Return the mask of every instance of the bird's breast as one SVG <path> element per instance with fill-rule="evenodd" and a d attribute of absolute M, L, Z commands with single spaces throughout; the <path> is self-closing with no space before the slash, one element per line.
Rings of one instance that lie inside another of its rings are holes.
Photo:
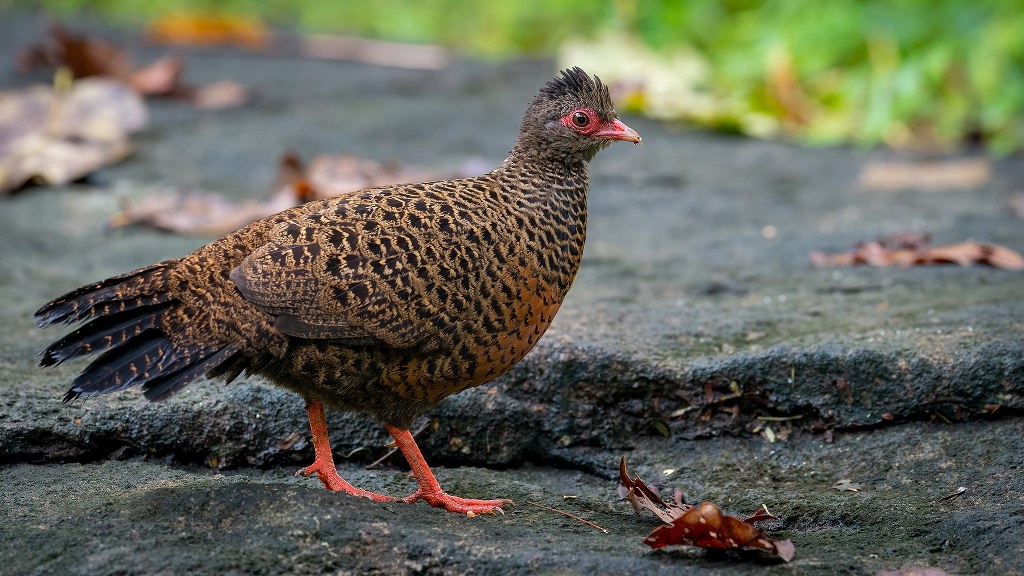
<path fill-rule="evenodd" d="M 483 315 L 465 320 L 454 326 L 447 339 L 447 346 L 435 353 L 405 358 L 389 366 L 383 376 L 386 384 L 403 397 L 434 403 L 449 395 L 487 382 L 503 374 L 532 350 L 550 325 L 562 302 L 564 291 L 546 281 L 541 275 L 520 269 L 512 299 L 494 299 Z"/>

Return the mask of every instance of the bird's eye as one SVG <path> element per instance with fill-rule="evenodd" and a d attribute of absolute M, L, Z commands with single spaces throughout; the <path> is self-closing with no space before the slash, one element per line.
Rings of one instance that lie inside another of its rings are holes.
<path fill-rule="evenodd" d="M 582 111 L 577 111 L 573 113 L 571 120 L 574 125 L 578 127 L 586 127 L 590 122 L 590 117 Z"/>

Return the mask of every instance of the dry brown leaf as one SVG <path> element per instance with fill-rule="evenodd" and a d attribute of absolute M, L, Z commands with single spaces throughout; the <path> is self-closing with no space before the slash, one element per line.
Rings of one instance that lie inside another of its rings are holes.
<path fill-rule="evenodd" d="M 22 50 L 16 57 L 18 71 L 26 72 L 41 68 L 67 67 L 75 78 L 102 76 L 127 80 L 131 72 L 131 64 L 127 53 L 113 43 L 97 38 L 75 34 L 58 23 L 50 27 L 50 35 L 40 43 Z"/>
<path fill-rule="evenodd" d="M 290 189 L 283 188 L 264 201 L 247 200 L 235 201 L 216 193 L 197 191 L 183 193 L 170 192 L 151 195 L 142 200 L 127 205 L 108 220 L 108 225 L 113 228 L 135 225 L 153 228 L 158 230 L 193 235 L 218 236 L 238 229 L 245 225 L 297 205 L 294 194 Z"/>
<path fill-rule="evenodd" d="M 1024 256 L 1013 250 L 1000 245 L 967 241 L 955 244 L 939 246 L 929 246 L 927 236 L 913 235 L 897 235 L 858 244 L 852 251 L 836 253 L 828 253 L 820 251 L 812 251 L 809 257 L 815 267 L 833 267 L 863 264 L 875 266 L 898 266 L 907 267 L 917 265 L 956 264 L 963 266 L 982 264 L 1008 270 L 1024 270 Z M 914 238 L 912 242 L 905 239 Z"/>
<path fill-rule="evenodd" d="M 681 490 L 675 490 L 673 503 L 666 502 L 649 486 L 636 475 L 630 476 L 624 455 L 620 460 L 620 495 L 625 494 L 637 513 L 648 509 L 666 524 L 654 529 L 643 542 L 655 549 L 673 545 L 688 545 L 711 549 L 759 548 L 769 552 L 787 562 L 794 558 L 795 548 L 790 540 L 779 541 L 766 537 L 761 530 L 754 526 L 756 522 L 779 519 L 763 506 L 756 512 L 744 520 L 726 515 L 713 503 L 706 502 L 696 506 L 685 503 Z"/>
<path fill-rule="evenodd" d="M 671 523 L 674 518 L 688 510 L 691 506 L 683 501 L 682 491 L 675 492 L 675 502 L 670 503 L 663 500 L 657 490 L 643 482 L 638 475 L 631 478 L 627 469 L 625 455 L 620 460 L 619 470 L 620 476 L 620 496 L 628 499 L 637 514 L 645 509 L 653 513 L 666 523 Z"/>
<path fill-rule="evenodd" d="M 216 193 L 196 191 L 184 193 L 160 193 L 127 205 L 109 219 L 108 224 L 114 228 L 135 225 L 184 234 L 205 235 L 220 235 L 237 229 L 249 223 L 310 200 L 339 196 L 369 187 L 426 180 L 432 173 L 423 170 L 366 160 L 348 155 L 333 156 L 321 155 L 314 157 L 307 167 L 294 154 L 285 154 L 279 160 L 278 174 L 271 195 L 265 200 L 232 200 Z"/>
<path fill-rule="evenodd" d="M 889 191 L 910 190 L 937 191 L 976 188 L 987 184 L 991 177 L 991 163 L 985 159 L 957 159 L 942 162 L 874 161 L 864 164 L 858 176 L 858 184 L 862 189 L 870 191 Z"/>
<path fill-rule="evenodd" d="M 342 195 L 365 188 L 430 180 L 444 175 L 414 167 L 404 167 L 395 163 L 383 163 L 360 158 L 350 155 L 317 155 L 310 161 L 305 177 L 315 192 L 315 198 L 327 198 Z"/>
<path fill-rule="evenodd" d="M 231 81 L 219 81 L 213 83 L 192 88 L 183 92 L 185 100 L 189 101 L 198 108 L 204 110 L 218 110 L 242 106 L 252 99 L 252 92 L 244 85 Z"/>
<path fill-rule="evenodd" d="M 166 56 L 132 72 L 127 79 L 129 84 L 142 94 L 151 96 L 172 94 L 179 85 L 179 80 L 184 69 L 185 63 L 180 57 Z"/>
<path fill-rule="evenodd" d="M 644 543 L 655 549 L 672 545 L 689 545 L 711 549 L 760 548 L 773 554 L 788 563 L 795 556 L 795 548 L 791 540 L 778 541 L 768 538 L 757 528 L 751 524 L 724 514 L 719 507 L 710 502 L 706 502 L 692 508 L 673 520 L 671 524 L 658 527 L 644 539 Z"/>
<path fill-rule="evenodd" d="M 43 86 L 0 92 L 0 195 L 4 195 L 30 182 L 59 185 L 79 179 L 104 166 L 118 162 L 132 151 L 128 136 L 143 128 L 148 121 L 145 105 L 135 92 L 119 82 L 98 78 L 90 78 L 67 85 L 68 81 L 62 79 L 60 89 Z"/>
<path fill-rule="evenodd" d="M 248 103 L 253 97 L 248 89 L 234 82 L 220 82 L 204 86 L 194 86 L 184 83 L 182 79 L 185 63 L 181 58 L 170 56 L 163 57 L 141 68 L 134 68 L 129 55 L 126 51 L 103 39 L 74 33 L 60 25 L 54 25 L 51 29 L 51 35 L 41 43 L 23 50 L 17 57 L 19 69 L 25 71 L 46 66 L 66 66 L 75 78 L 101 76 L 118 80 L 134 88 L 140 93 L 147 96 L 168 98 L 187 101 L 202 109 L 220 109 L 239 106 Z"/>

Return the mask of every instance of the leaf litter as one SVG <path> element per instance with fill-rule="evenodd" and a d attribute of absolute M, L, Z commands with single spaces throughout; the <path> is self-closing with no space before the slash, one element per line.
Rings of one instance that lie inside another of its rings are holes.
<path fill-rule="evenodd" d="M 474 167 L 468 165 L 448 174 L 441 174 L 415 167 L 404 167 L 395 163 L 379 162 L 350 155 L 317 155 L 305 164 L 296 154 L 286 153 L 278 160 L 278 174 L 269 196 L 262 200 L 235 200 L 218 193 L 206 191 L 172 191 L 157 193 L 135 202 L 128 203 L 107 221 L 110 228 L 138 226 L 182 234 L 201 235 L 220 235 L 237 229 L 247 224 L 308 201 L 335 197 L 371 187 L 422 181 L 434 178 L 464 175 L 473 171 Z"/>
<path fill-rule="evenodd" d="M 907 267 L 921 265 L 956 264 L 963 266 L 982 264 L 1006 270 L 1024 270 L 1024 256 L 1014 250 L 997 244 L 978 242 L 970 240 L 955 244 L 932 246 L 928 234 L 909 233 L 887 236 L 876 240 L 858 243 L 850 252 L 827 253 L 822 251 L 812 251 L 809 256 L 812 264 L 817 267 L 833 267 L 865 264 L 878 267 L 893 266 Z"/>
<path fill-rule="evenodd" d="M 101 167 L 116 163 L 134 151 L 128 137 L 148 125 L 148 114 L 144 103 L 135 91 L 119 82 L 101 78 L 88 78 L 73 82 L 67 72 L 58 72 L 54 86 L 34 86 L 0 92 L 0 197 L 31 183 L 61 185 L 83 178 Z"/>
<path fill-rule="evenodd" d="M 134 151 L 130 136 L 148 125 L 148 113 L 142 96 L 155 96 L 184 100 L 201 109 L 219 109 L 242 105 L 250 100 L 249 90 L 235 82 L 218 82 L 201 86 L 188 85 L 181 80 L 185 66 L 184 60 L 174 56 L 165 56 L 141 68 L 133 67 L 129 53 L 105 39 L 75 33 L 56 23 L 45 40 L 16 54 L 16 66 L 19 71 L 28 72 L 42 68 L 57 68 L 53 86 L 32 86 L 0 92 L 0 197 L 29 184 L 61 185 L 78 180 L 105 166 L 116 164 Z"/>
<path fill-rule="evenodd" d="M 185 101 L 201 109 L 215 110 L 236 107 L 248 103 L 252 97 L 250 91 L 240 84 L 230 81 L 222 81 L 204 85 L 193 85 L 185 83 L 182 79 L 186 62 L 178 56 L 164 56 L 142 67 L 136 68 L 129 53 L 115 44 L 102 38 L 76 33 L 59 24 L 50 26 L 50 35 L 41 42 L 22 50 L 16 57 L 17 68 L 23 72 L 50 67 L 67 67 L 75 78 L 106 77 L 123 82 L 145 96 L 167 98 Z"/>
<path fill-rule="evenodd" d="M 627 468 L 625 455 L 620 459 L 620 495 L 624 493 L 636 512 L 650 511 L 665 524 L 654 529 L 643 541 L 653 549 L 677 545 L 719 550 L 742 549 L 759 549 L 788 562 L 795 556 L 795 548 L 791 540 L 774 540 L 764 535 L 763 531 L 754 525 L 758 522 L 780 520 L 763 506 L 748 518 L 742 519 L 727 515 L 714 503 L 706 502 L 697 505 L 686 503 L 680 490 L 676 489 L 671 501 L 664 500 L 656 489 L 642 481 L 638 475 L 631 476 Z"/>

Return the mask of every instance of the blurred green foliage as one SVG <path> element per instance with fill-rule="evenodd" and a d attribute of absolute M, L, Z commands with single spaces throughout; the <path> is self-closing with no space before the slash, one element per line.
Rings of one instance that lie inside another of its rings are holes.
<path fill-rule="evenodd" d="M 595 0 L 480 2 L 457 0 L 369 0 L 347 1 L 301 0 L 41 0 L 0 0 L 0 5 L 40 6 L 66 17 L 86 8 L 116 22 L 142 22 L 170 13 L 191 12 L 254 15 L 274 24 L 314 31 L 354 33 L 402 41 L 438 43 L 478 57 L 560 54 L 561 64 L 579 64 L 633 90 L 626 106 L 655 116 L 682 119 L 759 136 L 787 135 L 811 142 L 853 142 L 944 149 L 978 138 L 999 152 L 1024 148 L 1024 0 Z"/>

